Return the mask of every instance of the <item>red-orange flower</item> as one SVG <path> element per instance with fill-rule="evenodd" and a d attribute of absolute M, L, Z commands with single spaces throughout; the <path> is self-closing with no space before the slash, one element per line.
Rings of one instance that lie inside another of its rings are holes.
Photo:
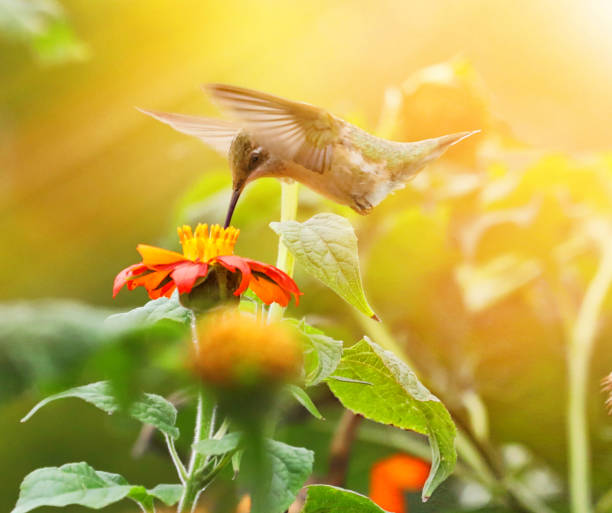
<path fill-rule="evenodd" d="M 430 464 L 406 454 L 398 453 L 374 464 L 371 470 L 370 479 L 370 498 L 383 509 L 391 513 L 407 513 L 404 494 L 405 491 L 420 491 L 426 482 L 430 469 Z"/>
<path fill-rule="evenodd" d="M 239 272 L 241 276 L 240 283 L 233 295 L 239 296 L 249 288 L 266 304 L 274 302 L 287 307 L 292 295 L 298 305 L 301 293 L 293 280 L 284 272 L 274 266 L 232 254 L 240 231 L 232 227 L 223 229 L 218 225 L 214 225 L 198 224 L 194 233 L 189 225 L 177 229 L 184 254 L 143 244 L 138 245 L 137 249 L 142 257 L 142 262 L 128 267 L 120 272 L 114 280 L 113 298 L 125 284 L 130 291 L 139 286 L 145 287 L 151 299 L 156 299 L 163 296 L 169 297 L 177 288 L 180 294 L 189 293 L 194 287 L 203 282 L 211 270 L 216 266 L 220 266 L 233 273 Z"/>

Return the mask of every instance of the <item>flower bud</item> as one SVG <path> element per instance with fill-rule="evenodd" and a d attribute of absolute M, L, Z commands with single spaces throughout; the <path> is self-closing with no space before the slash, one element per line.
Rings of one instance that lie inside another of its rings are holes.
<path fill-rule="evenodd" d="M 280 384 L 294 381 L 299 378 L 302 361 L 302 349 L 299 341 L 290 329 L 279 323 L 266 323 L 236 309 L 225 309 L 208 314 L 197 325 L 198 338 L 197 345 L 198 349 L 195 358 L 195 369 L 200 378 L 207 384 L 222 388 L 237 388 Z"/>

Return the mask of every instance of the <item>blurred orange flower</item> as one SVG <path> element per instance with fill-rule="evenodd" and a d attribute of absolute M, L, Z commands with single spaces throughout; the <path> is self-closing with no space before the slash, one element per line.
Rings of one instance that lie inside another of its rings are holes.
<path fill-rule="evenodd" d="M 235 308 L 217 309 L 199 320 L 197 327 L 197 350 L 191 360 L 197 373 L 203 381 L 216 387 L 237 388 L 256 386 L 264 384 L 275 385 L 280 383 L 295 382 L 299 377 L 303 358 L 301 344 L 294 331 L 279 322 L 264 322 Z M 250 403 L 255 400 L 254 389 L 248 395 Z M 265 396 L 269 395 L 269 391 L 265 390 Z"/>
<path fill-rule="evenodd" d="M 407 513 L 404 494 L 405 491 L 418 491 L 422 489 L 429 475 L 430 465 L 423 460 L 404 454 L 398 453 L 376 463 L 372 466 L 370 477 L 370 498 L 384 510 L 393 513 Z"/>
<path fill-rule="evenodd" d="M 293 280 L 285 273 L 274 266 L 232 254 L 240 231 L 234 227 L 222 228 L 218 225 L 213 225 L 209 228 L 207 224 L 198 224 L 194 233 L 188 225 L 177 228 L 183 254 L 161 248 L 141 244 L 136 247 L 142 258 L 142 262 L 123 269 L 114 279 L 113 298 L 125 284 L 130 291 L 139 286 L 145 287 L 151 300 L 164 296 L 169 298 L 176 288 L 180 294 L 189 293 L 196 286 L 203 282 L 211 270 L 216 266 L 220 266 L 233 273 L 237 272 L 241 273 L 241 282 L 233 294 L 239 296 L 249 288 L 266 304 L 274 302 L 287 307 L 292 295 L 298 305 L 301 293 Z"/>

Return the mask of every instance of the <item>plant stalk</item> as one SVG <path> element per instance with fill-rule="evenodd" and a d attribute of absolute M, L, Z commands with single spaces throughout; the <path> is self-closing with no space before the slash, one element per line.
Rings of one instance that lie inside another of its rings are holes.
<path fill-rule="evenodd" d="M 203 488 L 204 484 L 201 479 L 206 460 L 205 456 L 199 453 L 192 448 L 183 491 L 177 509 L 177 513 L 190 513 L 195 510 L 198 498 Z M 209 433 L 214 432 L 216 405 L 205 397 L 203 389 L 199 387 L 198 394 L 195 426 L 194 433 L 194 444 L 207 437 Z M 196 356 L 199 351 L 196 324 L 196 319 L 194 314 L 191 321 L 192 338 L 195 348 Z"/>
<path fill-rule="evenodd" d="M 329 451 L 329 471 L 324 483 L 334 486 L 340 487 L 345 486 L 346 479 L 352 446 L 356 436 L 362 417 L 347 409 L 343 413 L 337 426 L 331 444 Z"/>
<path fill-rule="evenodd" d="M 581 305 L 570 336 L 567 358 L 568 362 L 568 393 L 567 416 L 569 465 L 568 473 L 571 509 L 572 513 L 592 513 L 592 501 L 589 463 L 590 459 L 587 402 L 589 368 L 597 332 L 598 322 L 603 302 L 612 282 L 612 242 L 607 236 L 603 241 L 602 254 L 598 270 L 589 285 Z"/>
<path fill-rule="evenodd" d="M 216 475 L 215 469 L 222 467 L 226 462 L 218 466 L 206 475 L 204 471 L 207 467 L 207 458 L 192 448 L 184 489 L 176 513 L 189 513 L 194 511 L 196 506 L 199 495 L 208 482 Z M 212 438 L 215 434 L 215 428 L 216 406 L 205 398 L 201 388 L 198 394 L 196 421 L 194 433 L 194 444 L 207 437 Z M 281 181 L 281 222 L 296 219 L 298 202 L 298 183 Z M 277 259 L 277 267 L 292 277 L 294 268 L 294 258 L 279 239 Z M 284 314 L 285 308 L 274 302 L 269 309 L 268 320 L 280 320 Z M 196 354 L 198 353 L 198 345 L 195 315 L 192 320 L 192 336 Z"/>
<path fill-rule="evenodd" d="M 177 452 L 173 439 L 166 434 L 165 435 L 165 439 L 170 456 L 177 471 L 178 476 L 182 484 L 185 485 L 187 478 L 187 472 Z"/>
<path fill-rule="evenodd" d="M 361 326 L 364 330 L 368 337 L 386 350 L 393 352 L 399 358 L 415 373 L 416 367 L 409 357 L 387 328 L 383 322 L 379 322 L 367 317 L 355 309 L 351 309 L 355 319 Z"/>
<path fill-rule="evenodd" d="M 280 222 L 296 220 L 297 215 L 299 184 L 294 181 L 290 182 L 282 180 L 281 183 L 281 209 Z M 293 256 L 279 238 L 276 267 L 293 277 L 295 261 Z M 282 318 L 286 308 L 274 302 L 269 308 L 268 321 L 277 321 Z"/>

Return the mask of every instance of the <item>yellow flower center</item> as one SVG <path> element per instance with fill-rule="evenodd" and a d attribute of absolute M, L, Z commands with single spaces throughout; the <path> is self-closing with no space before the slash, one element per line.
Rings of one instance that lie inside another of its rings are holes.
<path fill-rule="evenodd" d="M 222 255 L 232 255 L 240 231 L 234 227 L 222 228 L 218 225 L 213 225 L 209 228 L 207 224 L 198 224 L 194 233 L 191 227 L 187 225 L 177 228 L 180 241 L 182 246 L 183 254 L 187 259 L 194 261 L 199 260 L 205 262 Z"/>

